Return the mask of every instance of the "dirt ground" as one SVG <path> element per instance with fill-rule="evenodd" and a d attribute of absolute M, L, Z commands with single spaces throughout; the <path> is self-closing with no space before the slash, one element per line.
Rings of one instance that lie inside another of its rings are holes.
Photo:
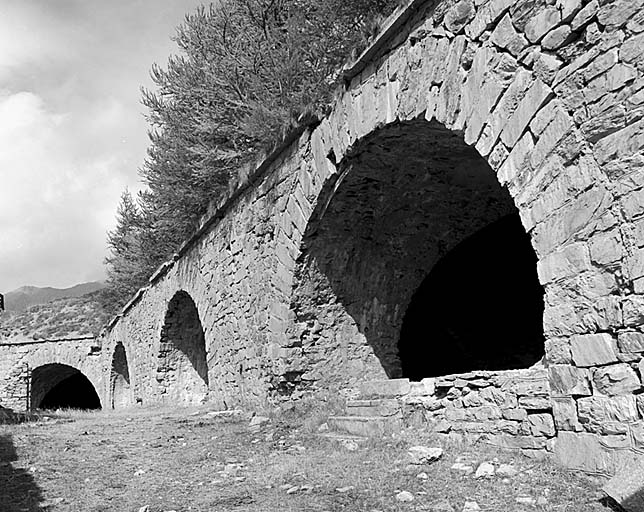
<path fill-rule="evenodd" d="M 550 462 L 531 459 L 514 453 L 492 451 L 487 445 L 447 446 L 440 460 L 424 465 L 410 465 L 409 446 L 441 446 L 437 441 L 419 432 L 404 431 L 386 439 L 361 442 L 332 440 L 319 434 L 320 415 L 307 418 L 306 413 L 292 409 L 251 427 L 251 413 L 225 417 L 205 408 L 187 409 L 142 409 L 120 412 L 60 413 L 53 419 L 17 425 L 0 425 L 0 512 L 36 511 L 77 512 L 122 511 L 144 512 L 227 511 L 450 511 L 475 510 L 501 512 L 542 511 L 596 512 L 609 510 L 599 503 L 599 482 L 559 468 Z M 487 460 L 495 469 L 495 475 L 477 479 L 471 471 Z"/>

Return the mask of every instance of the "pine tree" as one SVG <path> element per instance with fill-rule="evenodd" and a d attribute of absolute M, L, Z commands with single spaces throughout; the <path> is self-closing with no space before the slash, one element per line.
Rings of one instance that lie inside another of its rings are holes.
<path fill-rule="evenodd" d="M 118 210 L 119 225 L 107 238 L 113 255 L 107 259 L 109 287 L 120 297 L 128 290 L 134 290 L 190 233 L 210 202 L 220 196 L 239 166 L 270 146 L 298 123 L 302 116 L 313 114 L 320 116 L 325 112 L 332 92 L 338 84 L 338 71 L 352 49 L 362 44 L 372 31 L 373 19 L 389 14 L 398 0 L 222 0 L 218 4 L 200 8 L 185 17 L 176 34 L 179 55 L 170 57 L 165 68 L 154 64 L 151 74 L 156 90 L 142 90 L 142 100 L 148 111 L 150 146 L 140 175 L 148 190 L 140 196 L 138 206 L 125 193 Z"/>

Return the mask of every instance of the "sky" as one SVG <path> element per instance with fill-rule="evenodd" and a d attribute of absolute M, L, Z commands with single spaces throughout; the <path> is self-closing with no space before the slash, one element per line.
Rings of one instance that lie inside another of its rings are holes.
<path fill-rule="evenodd" d="M 165 64 L 169 55 L 178 51 L 171 38 L 186 12 L 193 10 L 205 0 L 0 0 L 0 294 L 24 285 L 66 287 L 82 282 L 105 279 L 103 259 L 107 256 L 106 232 L 115 226 L 115 212 L 123 189 L 137 192 L 142 187 L 137 172 L 143 163 L 148 142 L 144 108 L 140 102 L 140 87 L 153 88 L 149 73 L 152 63 Z"/>

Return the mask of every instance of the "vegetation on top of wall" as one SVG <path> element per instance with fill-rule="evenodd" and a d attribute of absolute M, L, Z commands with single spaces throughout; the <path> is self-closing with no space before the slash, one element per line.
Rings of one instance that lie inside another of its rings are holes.
<path fill-rule="evenodd" d="M 124 304 L 161 262 L 168 258 L 191 232 L 210 202 L 221 196 L 238 168 L 268 148 L 298 124 L 303 117 L 323 114 L 340 79 L 339 70 L 353 48 L 361 47 L 376 34 L 379 22 L 393 11 L 400 0 L 224 0 L 215 5 L 200 8 L 185 17 L 174 36 L 180 53 L 169 58 L 165 68 L 155 64 L 150 71 L 157 90 L 143 90 L 143 103 L 149 109 L 150 141 L 147 158 L 139 173 L 146 189 L 135 198 L 125 191 L 117 212 L 117 227 L 107 235 L 111 254 L 106 260 L 108 279 L 102 302 L 107 310 L 113 311 Z"/>
<path fill-rule="evenodd" d="M 24 311 L 17 312 L 7 311 L 0 313 L 0 342 L 22 341 L 32 339 L 61 339 L 97 335 L 104 324 L 109 320 L 109 316 L 102 306 L 99 298 L 101 294 L 100 290 L 77 297 L 63 298 L 42 304 L 33 305 Z"/>

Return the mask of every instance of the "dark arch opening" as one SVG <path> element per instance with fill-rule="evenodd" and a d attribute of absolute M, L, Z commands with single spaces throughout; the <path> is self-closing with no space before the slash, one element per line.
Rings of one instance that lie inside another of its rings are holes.
<path fill-rule="evenodd" d="M 131 402 L 130 378 L 126 353 L 124 345 L 120 342 L 117 342 L 113 355 L 110 380 L 111 398 L 111 406 L 115 409 L 130 406 Z"/>
<path fill-rule="evenodd" d="M 192 403 L 199 403 L 203 401 L 208 391 L 208 371 L 205 338 L 202 326 L 196 306 L 189 294 L 184 291 L 179 291 L 170 300 L 161 334 L 159 357 L 159 364 L 157 368 L 157 380 L 159 384 L 162 399 L 175 402 Z"/>
<path fill-rule="evenodd" d="M 302 372 L 296 378 L 326 379 L 369 378 L 398 377 L 418 378 L 482 368 L 506 369 L 527 366 L 544 354 L 544 343 L 542 331 L 543 291 L 536 276 L 536 258 L 509 192 L 500 185 L 493 170 L 474 148 L 464 143 L 462 134 L 449 130 L 439 123 L 418 119 L 384 126 L 366 137 L 339 163 L 337 174 L 325 184 L 303 238 L 302 255 L 296 265 L 292 311 L 296 322 L 290 334 L 293 346 L 300 346 L 310 365 L 325 369 Z M 446 352 L 436 332 L 443 324 L 435 310 L 428 314 L 426 304 L 441 310 L 448 294 L 457 310 L 449 312 L 453 323 L 469 324 L 472 315 L 501 330 L 510 322 L 516 329 L 517 343 L 504 342 L 502 351 L 494 348 L 493 327 L 476 337 L 477 325 L 467 327 L 478 345 L 461 365 L 450 359 L 462 357 L 454 351 Z M 525 278 L 518 291 L 510 286 L 506 295 L 494 293 L 506 285 L 499 282 L 518 272 Z M 529 310 L 529 319 L 519 326 L 503 312 L 513 311 L 518 304 Z M 476 355 L 490 346 L 500 358 L 486 361 Z M 469 300 L 469 311 L 462 309 Z"/>
<path fill-rule="evenodd" d="M 499 370 L 525 368 L 537 362 L 544 354 L 542 320 L 544 307 L 543 294 L 536 271 L 536 257 L 518 215 L 513 213 L 480 230 L 462 242 L 439 260 L 414 294 L 406 311 L 401 330 L 399 349 L 403 375 L 413 380 L 434 376 L 478 370 Z"/>
<path fill-rule="evenodd" d="M 62 364 L 55 363 L 41 366 L 32 371 L 31 380 L 31 408 L 48 410 L 65 408 L 76 409 L 101 409 L 101 403 L 94 387 L 87 377 L 75 368 Z"/>

